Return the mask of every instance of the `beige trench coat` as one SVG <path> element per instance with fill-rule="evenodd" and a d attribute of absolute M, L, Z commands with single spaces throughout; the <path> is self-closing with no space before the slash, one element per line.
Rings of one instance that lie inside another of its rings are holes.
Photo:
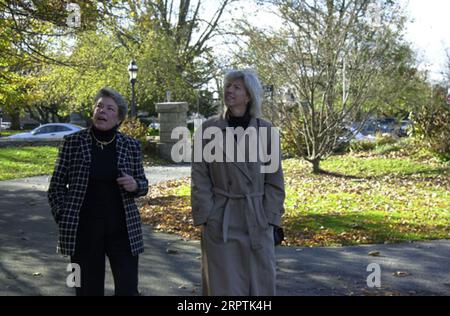
<path fill-rule="evenodd" d="M 284 212 L 284 200 L 285 196 L 283 174 L 281 167 L 281 154 L 279 158 L 280 163 L 275 173 L 260 173 L 261 162 L 248 162 L 248 150 L 246 154 L 246 162 L 226 162 L 224 150 L 223 162 L 192 162 L 192 181 L 191 186 L 192 212 L 195 225 L 202 225 L 202 267 L 203 295 L 226 296 L 224 295 L 241 296 L 255 295 L 262 296 L 270 296 L 275 295 L 276 266 L 272 225 L 280 225 L 281 217 Z M 202 131 L 211 126 L 217 126 L 223 133 L 224 147 L 226 142 L 225 131 L 228 124 L 222 115 L 203 122 Z M 249 126 L 272 127 L 270 123 L 261 119 L 251 118 Z M 209 140 L 202 140 L 202 147 L 206 146 Z"/>

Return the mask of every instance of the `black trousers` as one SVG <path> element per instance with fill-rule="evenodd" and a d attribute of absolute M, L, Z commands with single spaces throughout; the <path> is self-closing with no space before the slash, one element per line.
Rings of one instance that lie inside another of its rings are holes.
<path fill-rule="evenodd" d="M 105 268 L 106 256 L 108 257 L 114 279 L 115 291 L 115 296 L 135 296 L 139 295 L 138 288 L 138 256 L 133 256 L 130 249 L 128 237 L 125 226 L 122 230 L 110 232 L 104 220 L 100 219 L 88 219 L 80 220 L 79 227 L 77 233 L 75 252 L 71 258 L 71 262 L 80 265 L 81 278 L 80 287 L 76 287 L 76 296 L 104 296 Z"/>

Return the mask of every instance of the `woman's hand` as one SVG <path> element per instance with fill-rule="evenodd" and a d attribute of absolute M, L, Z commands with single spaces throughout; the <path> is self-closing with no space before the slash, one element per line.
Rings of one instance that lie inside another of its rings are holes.
<path fill-rule="evenodd" d="M 118 184 L 122 186 L 127 192 L 133 192 L 137 191 L 138 187 L 137 183 L 133 177 L 123 172 L 122 173 L 122 177 L 117 178 L 117 180 Z"/>

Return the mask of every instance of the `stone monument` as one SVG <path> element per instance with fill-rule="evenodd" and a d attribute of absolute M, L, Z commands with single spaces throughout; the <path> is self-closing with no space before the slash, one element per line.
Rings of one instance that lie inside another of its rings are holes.
<path fill-rule="evenodd" d="M 185 102 L 165 102 L 163 103 L 157 103 L 155 107 L 159 117 L 160 129 L 160 140 L 157 145 L 157 149 L 160 155 L 167 160 L 172 161 L 171 152 L 173 145 L 178 142 L 178 139 L 171 139 L 172 130 L 177 127 L 183 127 L 187 128 L 187 118 L 188 104 Z"/>

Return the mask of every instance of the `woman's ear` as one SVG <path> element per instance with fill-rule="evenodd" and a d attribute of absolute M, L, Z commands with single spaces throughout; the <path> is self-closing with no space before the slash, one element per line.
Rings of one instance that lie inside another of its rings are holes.
<path fill-rule="evenodd" d="M 247 102 L 246 103 L 248 107 L 251 103 L 251 99 L 252 101 L 251 97 L 247 91 Z"/>

